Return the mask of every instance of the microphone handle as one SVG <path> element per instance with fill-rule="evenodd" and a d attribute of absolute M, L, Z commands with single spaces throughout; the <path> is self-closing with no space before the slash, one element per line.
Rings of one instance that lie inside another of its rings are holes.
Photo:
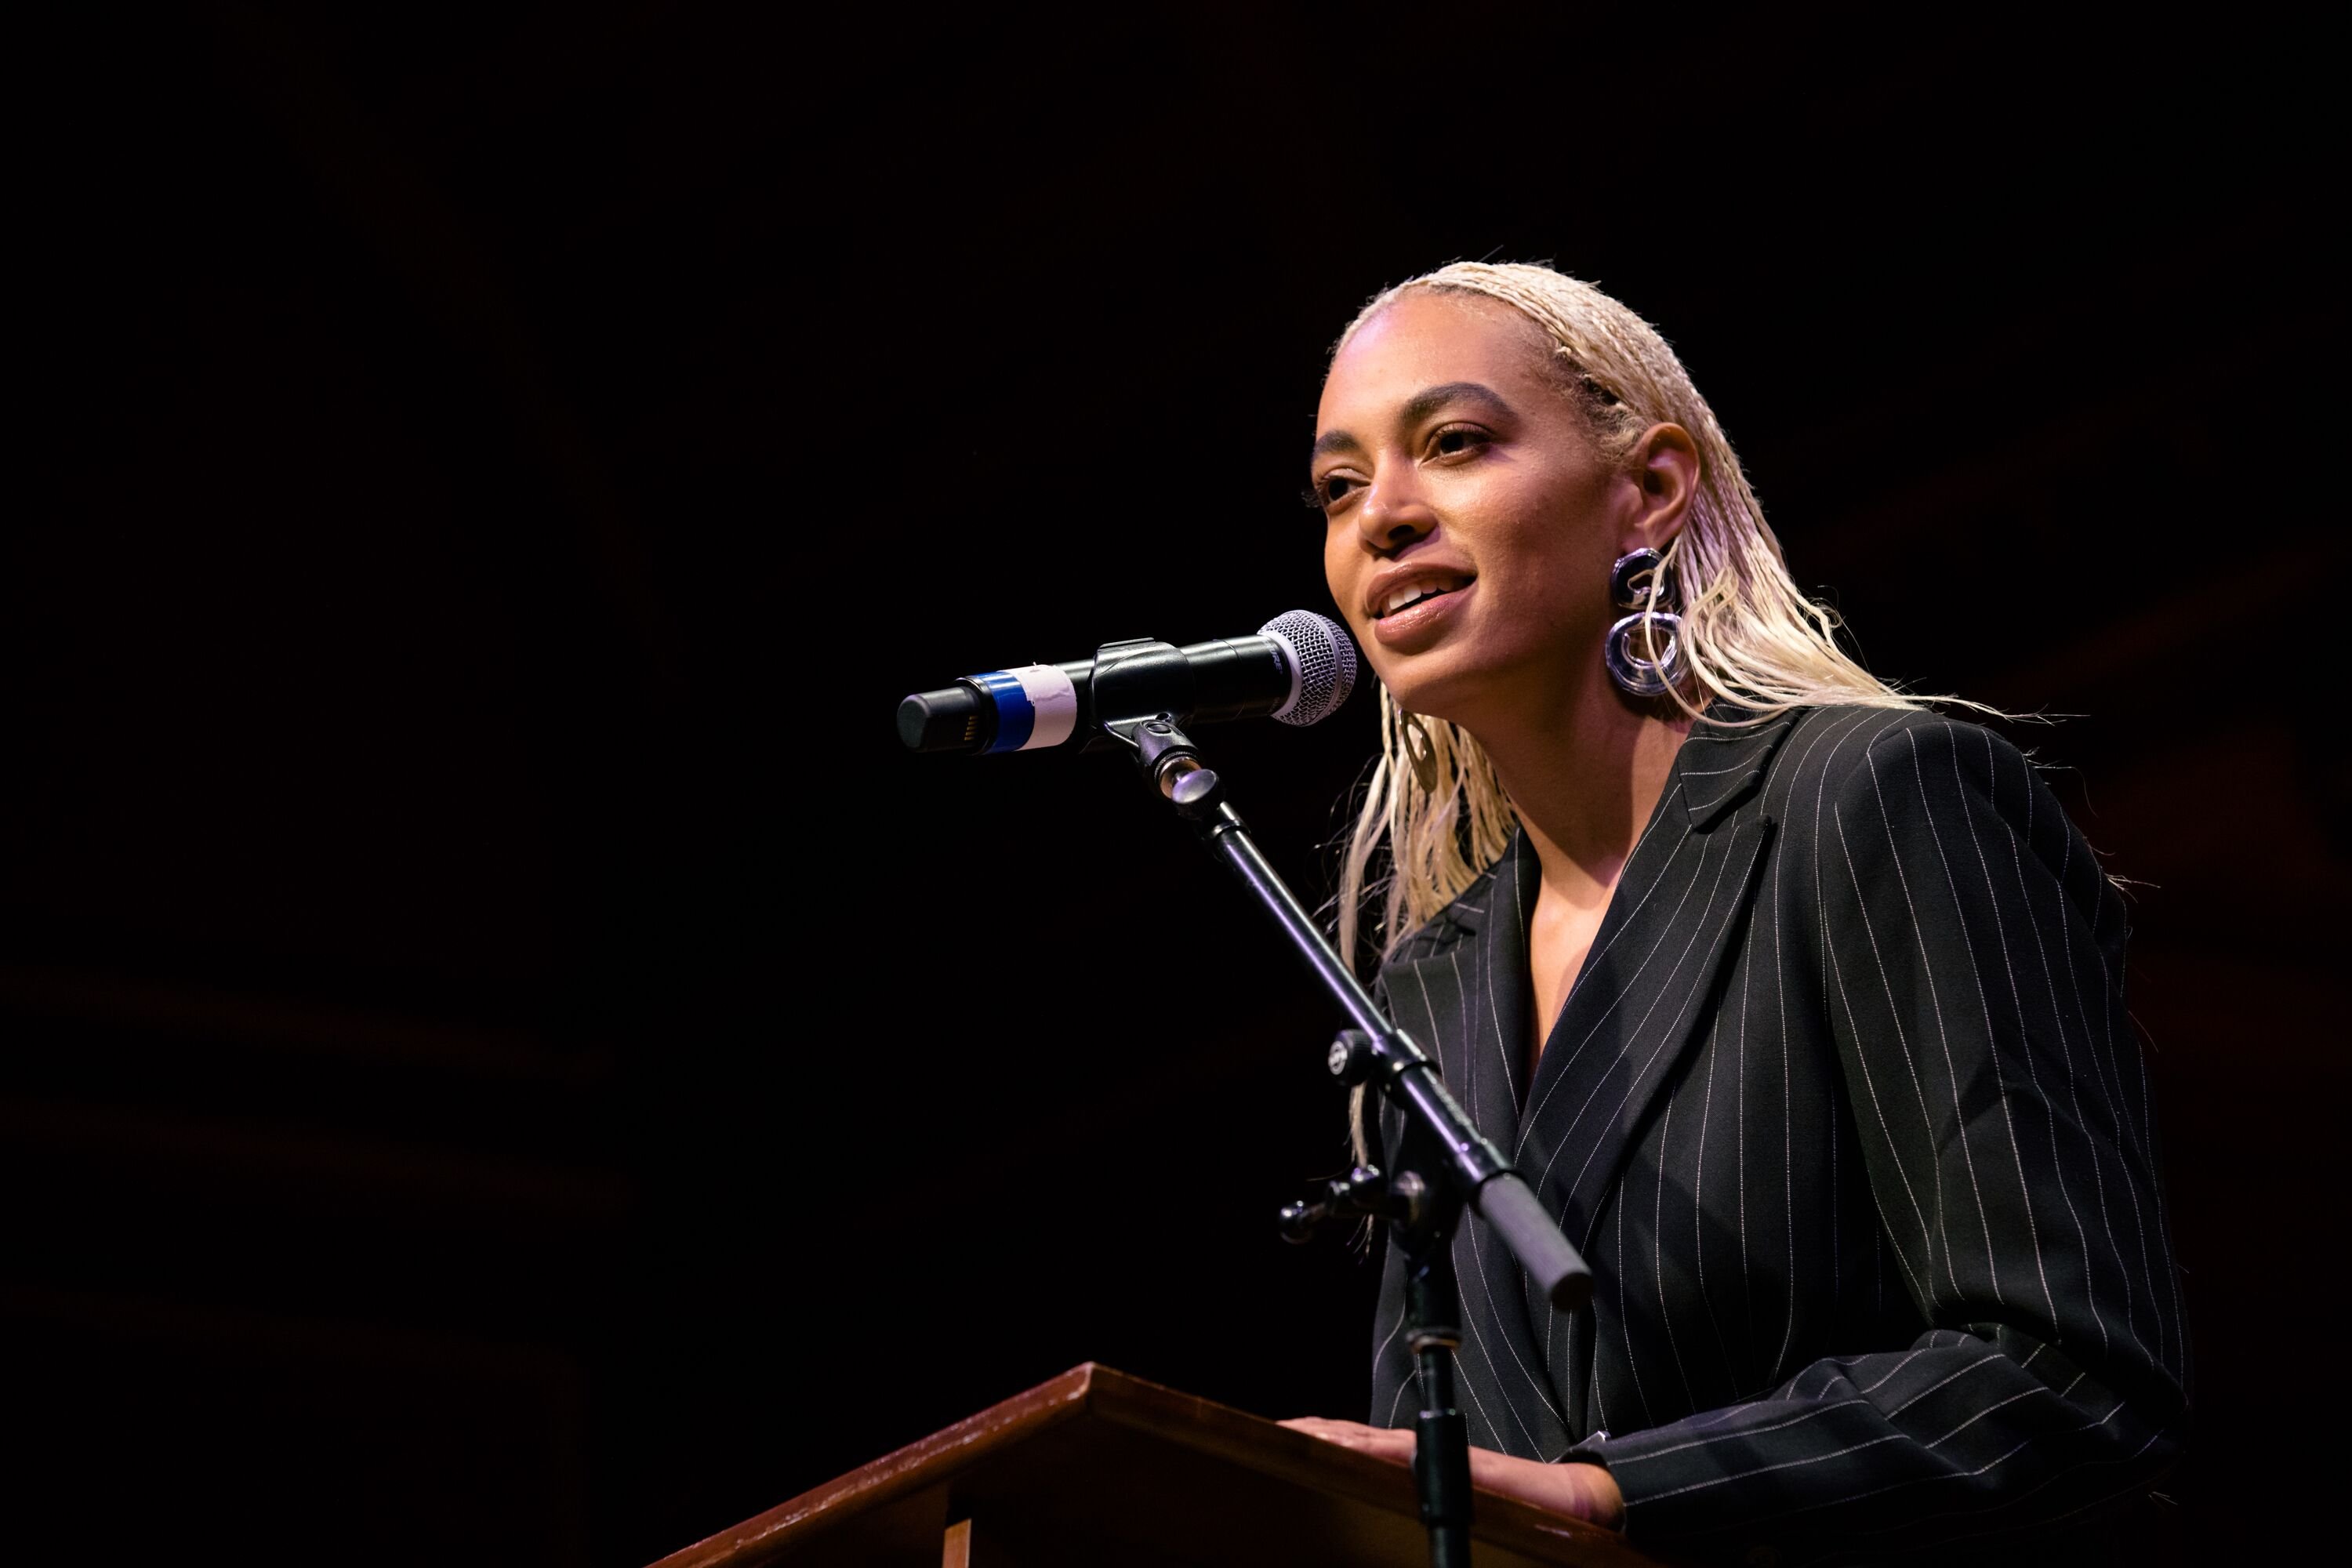
<path fill-rule="evenodd" d="M 978 754 L 993 751 L 1027 749 L 1036 735 L 1033 720 L 1009 745 L 997 746 L 1001 726 L 998 702 L 989 688 L 1001 682 L 1026 679 L 1029 689 L 1052 686 L 1051 672 L 1059 672 L 1074 718 L 1090 708 L 1093 659 L 1066 661 L 1055 666 L 1031 666 L 961 679 L 951 686 L 912 694 L 902 700 L 896 715 L 900 742 L 912 752 Z M 1085 745 L 1097 738 L 1069 735 Z"/>
<path fill-rule="evenodd" d="M 1297 686 L 1288 654 L 1276 639 L 1260 634 L 1239 638 L 1221 638 L 1188 645 L 1181 648 L 1192 674 L 1193 692 L 1190 707 L 1192 723 L 1221 722 L 1271 714 L 1286 706 Z"/>
<path fill-rule="evenodd" d="M 974 754 L 1067 746 L 1087 751 L 1109 742 L 1098 728 L 1093 702 L 1094 672 L 1105 654 L 1127 655 L 1167 646 L 1132 642 L 1108 645 L 1094 658 L 986 672 L 940 689 L 910 695 L 900 703 L 896 721 L 900 741 L 912 752 Z M 1255 635 L 1236 639 L 1213 639 L 1174 649 L 1182 659 L 1167 661 L 1172 679 L 1154 697 L 1165 697 L 1162 708 L 1180 722 L 1210 723 L 1271 713 L 1286 706 L 1294 688 L 1287 655 L 1274 638 Z"/>

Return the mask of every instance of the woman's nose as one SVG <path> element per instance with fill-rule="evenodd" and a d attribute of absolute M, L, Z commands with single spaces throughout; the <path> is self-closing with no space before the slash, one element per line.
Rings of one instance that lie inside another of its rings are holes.
<path fill-rule="evenodd" d="M 1429 533 L 1436 525 L 1436 517 L 1416 494 L 1375 483 L 1358 510 L 1357 524 L 1360 535 L 1367 546 L 1378 552 L 1390 553 L 1399 551 Z"/>

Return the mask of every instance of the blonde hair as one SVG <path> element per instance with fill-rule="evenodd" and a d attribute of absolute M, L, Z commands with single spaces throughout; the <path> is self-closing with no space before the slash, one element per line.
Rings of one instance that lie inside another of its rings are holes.
<path fill-rule="evenodd" d="M 1873 676 L 1837 647 L 1835 613 L 1798 588 L 1729 442 L 1668 343 L 1641 317 L 1592 286 L 1539 265 L 1456 263 L 1391 288 L 1370 300 L 1334 346 L 1335 356 L 1361 327 L 1410 290 L 1471 295 L 1496 300 L 1524 314 L 1551 342 L 1551 365 L 1605 457 L 1624 458 L 1643 432 L 1663 422 L 1682 426 L 1697 447 L 1700 481 L 1680 532 L 1663 553 L 1678 597 L 1685 680 L 1671 700 L 1694 718 L 1717 700 L 1741 710 L 1732 724 L 1759 724 L 1792 708 L 1832 702 L 1902 709 L 1924 704 Z M 1381 690 L 1381 751 L 1342 859 L 1338 913 L 1340 951 L 1355 959 L 1365 902 L 1380 900 L 1373 933 L 1382 958 L 1445 908 L 1503 854 L 1517 821 L 1490 760 L 1472 735 L 1450 722 L 1402 713 L 1384 687 Z M 1408 729 L 1426 740 L 1416 768 Z"/>

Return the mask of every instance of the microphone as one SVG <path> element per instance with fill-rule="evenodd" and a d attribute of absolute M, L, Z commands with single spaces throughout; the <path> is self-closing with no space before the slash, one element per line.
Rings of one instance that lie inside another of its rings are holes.
<path fill-rule="evenodd" d="M 1149 639 L 1107 644 L 1092 658 L 989 671 L 903 699 L 896 714 L 898 737 L 911 752 L 980 754 L 1102 743 L 1106 726 L 1164 713 L 1182 724 L 1266 716 L 1295 726 L 1317 723 L 1340 708 L 1353 689 L 1358 651 L 1342 627 L 1323 616 L 1297 609 L 1272 619 L 1252 637 L 1205 641 L 1180 647 Z"/>

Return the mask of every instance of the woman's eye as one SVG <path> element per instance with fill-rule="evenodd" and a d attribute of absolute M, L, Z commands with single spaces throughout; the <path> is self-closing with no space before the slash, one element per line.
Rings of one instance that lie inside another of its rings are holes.
<path fill-rule="evenodd" d="M 1432 438 L 1432 447 L 1438 456 L 1454 456 L 1475 450 L 1488 444 L 1491 439 L 1486 432 L 1474 427 L 1455 426 L 1439 430 Z"/>
<path fill-rule="evenodd" d="M 1307 498 L 1310 506 L 1328 508 L 1337 504 L 1359 487 L 1359 481 L 1344 474 L 1332 474 L 1318 481 L 1310 488 Z"/>

